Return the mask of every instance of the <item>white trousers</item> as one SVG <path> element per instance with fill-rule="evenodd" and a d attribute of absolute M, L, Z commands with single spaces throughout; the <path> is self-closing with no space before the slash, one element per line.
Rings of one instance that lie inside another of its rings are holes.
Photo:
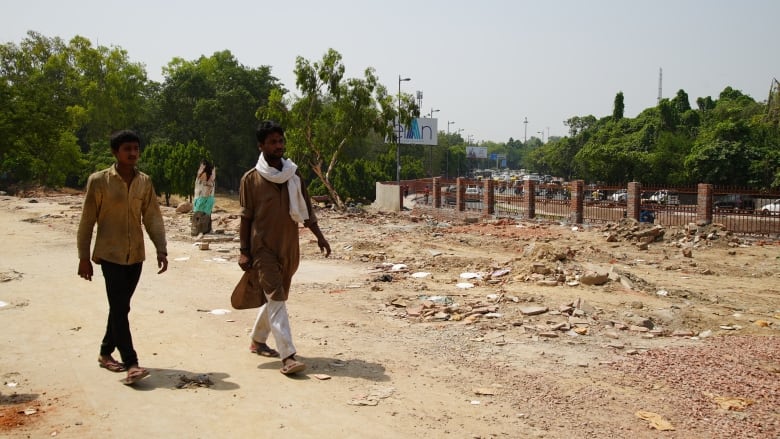
<path fill-rule="evenodd" d="M 276 349 L 280 354 L 280 358 L 284 359 L 296 353 L 296 350 L 293 344 L 291 330 L 285 301 L 276 301 L 272 300 L 266 295 L 267 302 L 260 307 L 252 333 L 250 335 L 253 341 L 265 344 L 270 334 L 273 334 L 276 344 Z"/>

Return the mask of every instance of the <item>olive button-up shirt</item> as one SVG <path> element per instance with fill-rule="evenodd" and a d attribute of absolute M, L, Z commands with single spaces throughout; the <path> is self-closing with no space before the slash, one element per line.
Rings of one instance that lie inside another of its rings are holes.
<path fill-rule="evenodd" d="M 77 234 L 78 255 L 80 259 L 89 258 L 94 225 L 98 223 L 94 249 L 91 260 L 97 263 L 104 261 L 127 265 L 143 262 L 145 258 L 144 238 L 141 224 L 143 224 L 156 249 L 158 254 L 168 254 L 163 219 L 151 178 L 138 170 L 129 187 L 124 181 L 113 166 L 93 174 L 88 179 L 82 213 Z"/>

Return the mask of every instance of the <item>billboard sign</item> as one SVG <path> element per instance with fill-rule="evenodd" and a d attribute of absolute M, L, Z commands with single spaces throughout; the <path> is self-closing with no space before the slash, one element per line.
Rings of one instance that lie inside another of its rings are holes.
<path fill-rule="evenodd" d="M 433 118 L 413 118 L 408 126 L 402 126 L 396 122 L 394 131 L 397 135 L 400 144 L 427 145 L 438 145 L 438 138 L 437 119 Z"/>
<path fill-rule="evenodd" d="M 466 149 L 466 154 L 467 158 L 472 159 L 487 159 L 488 155 L 487 154 L 487 147 L 467 146 Z"/>

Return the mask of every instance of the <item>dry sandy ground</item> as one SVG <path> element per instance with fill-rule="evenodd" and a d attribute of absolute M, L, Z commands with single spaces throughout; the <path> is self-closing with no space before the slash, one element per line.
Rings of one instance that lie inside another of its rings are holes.
<path fill-rule="evenodd" d="M 714 226 L 664 231 L 663 236 L 641 237 L 643 229 L 628 224 L 596 227 L 551 223 L 499 221 L 473 224 L 445 224 L 413 211 L 401 214 L 320 212 L 321 225 L 335 252 L 329 260 L 321 257 L 309 231 L 302 231 L 303 262 L 295 278 L 289 306 L 297 349 L 308 370 L 292 379 L 278 373 L 279 361 L 249 354 L 247 333 L 254 320 L 255 310 L 230 310 L 229 295 L 238 279 L 235 200 L 219 198 L 214 219 L 217 232 L 197 241 L 189 236 L 188 216 L 164 207 L 169 240 L 169 271 L 159 276 L 148 261 L 133 301 L 131 323 L 140 360 L 153 374 L 132 388 L 119 383 L 122 376 L 97 368 L 96 359 L 107 310 L 102 275 L 87 283 L 76 275 L 75 229 L 82 204 L 80 194 L 31 194 L 27 197 L 0 196 L 0 227 L 5 231 L 0 262 L 0 437 L 298 437 L 615 438 L 780 437 L 779 242 L 730 236 Z M 611 276 L 604 285 L 584 285 L 589 272 Z M 648 240 L 647 250 L 635 245 Z M 208 251 L 195 244 L 207 241 Z"/>

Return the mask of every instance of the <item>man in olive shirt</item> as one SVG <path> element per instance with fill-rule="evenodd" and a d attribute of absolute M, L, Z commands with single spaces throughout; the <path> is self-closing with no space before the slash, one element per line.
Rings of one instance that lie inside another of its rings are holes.
<path fill-rule="evenodd" d="M 149 375 L 147 370 L 139 366 L 137 354 L 133 346 L 128 317 L 131 299 L 139 280 L 145 255 L 142 222 L 157 250 L 158 274 L 165 272 L 168 266 L 164 223 L 152 182 L 149 176 L 137 170 L 136 166 L 140 153 L 140 139 L 133 131 L 125 130 L 112 135 L 110 145 L 117 162 L 109 168 L 90 175 L 87 184 L 83 208 L 77 234 L 77 243 L 79 260 L 78 275 L 91 282 L 93 274 L 92 261 L 100 265 L 104 277 L 109 305 L 109 313 L 106 331 L 100 347 L 99 366 L 114 372 L 128 371 L 124 384 L 132 384 Z M 90 251 L 93 229 L 97 222 L 97 231 L 94 248 L 90 261 Z M 122 363 L 117 362 L 111 355 L 116 348 L 120 352 Z"/>

